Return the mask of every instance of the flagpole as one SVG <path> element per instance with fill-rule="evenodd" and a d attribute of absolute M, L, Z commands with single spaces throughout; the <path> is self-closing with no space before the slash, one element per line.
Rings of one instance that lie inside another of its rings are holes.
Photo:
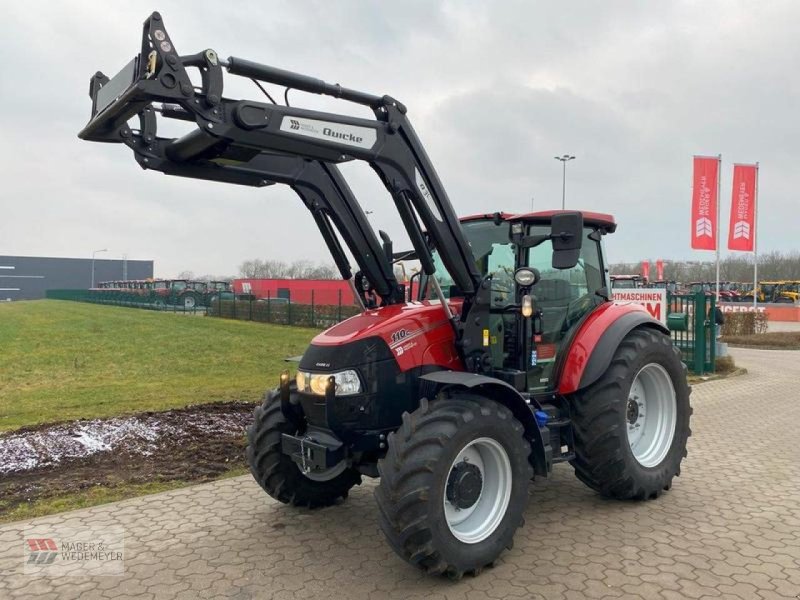
<path fill-rule="evenodd" d="M 754 278 L 753 299 L 754 311 L 757 311 L 758 289 L 757 279 L 758 273 L 758 253 L 757 246 L 758 234 L 757 230 L 758 218 L 758 193 L 759 167 L 759 162 L 756 162 L 756 171 L 754 195 L 754 228 L 753 238 L 754 260 Z"/>
<path fill-rule="evenodd" d="M 715 241 L 716 245 L 716 305 L 719 306 L 720 298 L 720 237 L 719 233 L 720 227 L 721 207 L 720 184 L 722 176 L 721 173 L 721 153 L 718 156 L 718 163 L 717 182 L 718 186 L 717 193 L 717 215 L 715 231 L 716 239 Z"/>

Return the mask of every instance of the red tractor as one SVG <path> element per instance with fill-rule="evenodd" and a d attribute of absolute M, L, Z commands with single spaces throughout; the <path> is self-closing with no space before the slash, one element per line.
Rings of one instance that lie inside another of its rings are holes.
<path fill-rule="evenodd" d="M 401 102 L 234 57 L 223 60 L 211 49 L 192 55 L 178 55 L 158 12 L 145 21 L 141 53 L 112 80 L 99 72 L 91 79 L 92 118 L 80 134 L 82 139 L 126 144 L 142 167 L 173 175 L 260 187 L 276 183 L 290 185 L 310 210 L 343 278 L 351 283 L 364 311 L 316 336 L 300 360 L 295 377 L 285 371 L 276 390 L 269 391 L 248 432 L 248 459 L 253 477 L 268 494 L 282 503 L 306 507 L 328 506 L 344 499 L 363 476 L 381 478 L 375 489 L 380 525 L 390 545 L 404 559 L 430 573 L 445 573 L 455 578 L 494 563 L 522 525 L 531 479 L 548 476 L 558 463 L 569 463 L 581 481 L 604 496 L 626 500 L 652 500 L 670 488 L 685 456 L 691 410 L 685 369 L 666 329 L 640 306 L 613 304 L 602 240 L 617 228 L 612 216 L 587 212 L 552 211 L 518 215 L 495 212 L 459 220 Z M 395 277 L 393 263 L 410 252 L 395 254 L 387 234 L 376 235 L 335 163 L 351 160 L 367 161 L 389 191 L 422 269 L 413 301 Z M 374 120 L 248 100 L 228 99 L 222 94 L 223 68 L 232 74 L 350 101 L 372 109 Z M 155 114 L 196 125 L 181 138 L 158 137 Z M 203 87 L 194 88 L 185 69 L 200 69 Z M 359 268 L 355 274 L 342 244 L 346 245 Z M 130 129 L 127 122 L 138 115 L 140 129 Z"/>

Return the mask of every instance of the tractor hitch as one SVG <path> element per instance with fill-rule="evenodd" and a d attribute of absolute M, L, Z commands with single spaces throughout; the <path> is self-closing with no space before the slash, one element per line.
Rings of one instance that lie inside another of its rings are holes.
<path fill-rule="evenodd" d="M 301 436 L 282 434 L 282 452 L 290 457 L 301 469 L 305 473 L 328 470 L 336 466 L 344 460 L 346 454 L 344 444 L 332 435 L 321 431 L 314 431 Z"/>

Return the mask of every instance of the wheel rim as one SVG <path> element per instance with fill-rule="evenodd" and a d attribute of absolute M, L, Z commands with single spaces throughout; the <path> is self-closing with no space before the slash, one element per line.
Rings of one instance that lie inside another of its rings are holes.
<path fill-rule="evenodd" d="M 634 457 L 643 467 L 654 467 L 660 464 L 666 456 L 674 439 L 677 420 L 677 402 L 673 383 L 667 371 L 660 364 L 652 363 L 643 367 L 637 374 L 630 389 L 626 414 L 627 439 Z"/>
<path fill-rule="evenodd" d="M 494 439 L 484 437 L 473 440 L 461 450 L 448 471 L 448 484 L 443 495 L 444 514 L 450 531 L 459 541 L 470 544 L 479 543 L 491 535 L 499 525 L 505 514 L 510 500 L 512 484 L 512 472 L 510 460 L 504 448 Z M 480 475 L 480 487 L 477 499 L 468 507 L 458 506 L 452 497 L 448 498 L 454 474 L 464 470 L 463 464 L 468 465 L 474 482 L 476 468 Z"/>
<path fill-rule="evenodd" d="M 189 296 L 184 299 L 184 306 L 188 308 L 190 308 L 194 307 L 195 303 L 195 299 L 193 297 Z"/>
<path fill-rule="evenodd" d="M 331 480 L 340 475 L 347 467 L 347 461 L 343 460 L 338 463 L 338 464 L 331 468 L 319 471 L 304 471 L 300 465 L 296 466 L 305 477 L 313 481 L 322 482 Z"/>

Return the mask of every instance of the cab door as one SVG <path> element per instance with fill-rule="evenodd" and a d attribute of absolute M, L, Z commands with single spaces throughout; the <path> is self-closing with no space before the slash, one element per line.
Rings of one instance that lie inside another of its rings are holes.
<path fill-rule="evenodd" d="M 566 351 L 565 342 L 586 316 L 604 300 L 597 292 L 604 288 L 608 291 L 608 277 L 602 259 L 601 234 L 593 228 L 585 227 L 580 257 L 577 264 L 572 269 L 552 269 L 553 247 L 549 240 L 527 251 L 527 265 L 539 271 L 541 279 L 532 289 L 534 308 L 540 316 L 538 325 L 539 333 L 531 333 L 530 353 L 527 366 L 529 390 L 533 392 L 546 392 L 555 389 L 554 372 L 556 363 L 562 352 Z M 531 225 L 529 235 L 544 235 L 549 233 L 549 226 Z"/>

